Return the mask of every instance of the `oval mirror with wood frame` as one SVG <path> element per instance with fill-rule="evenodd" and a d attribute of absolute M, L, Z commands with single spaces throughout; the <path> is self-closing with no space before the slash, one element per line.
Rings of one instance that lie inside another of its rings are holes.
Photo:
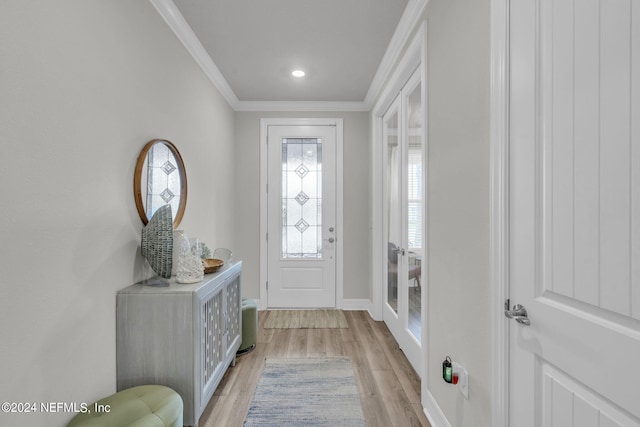
<path fill-rule="evenodd" d="M 155 139 L 148 142 L 143 148 L 137 160 L 134 175 L 134 196 L 137 210 L 142 221 L 146 225 L 157 209 L 168 204 L 172 206 L 173 224 L 176 229 L 181 221 L 185 211 L 187 195 L 187 178 L 183 159 L 174 144 L 167 140 Z"/>

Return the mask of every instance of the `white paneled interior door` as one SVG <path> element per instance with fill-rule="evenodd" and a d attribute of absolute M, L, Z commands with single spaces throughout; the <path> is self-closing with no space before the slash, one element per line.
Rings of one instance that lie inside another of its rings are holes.
<path fill-rule="evenodd" d="M 510 394 L 509 410 L 511 426 L 640 426 L 640 400 L 636 389 L 640 383 L 640 6 L 636 0 L 536 0 L 510 2 L 510 268 L 510 308 L 519 303 L 527 310 L 530 327 L 510 320 Z"/>

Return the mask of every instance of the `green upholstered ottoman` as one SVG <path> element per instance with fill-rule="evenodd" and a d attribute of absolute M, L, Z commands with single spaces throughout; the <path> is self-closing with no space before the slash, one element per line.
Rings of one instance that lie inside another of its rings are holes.
<path fill-rule="evenodd" d="M 255 348 L 257 337 L 257 326 L 258 322 L 257 311 L 258 307 L 256 301 L 251 299 L 242 299 L 242 342 L 236 355 L 241 355 L 249 352 Z"/>
<path fill-rule="evenodd" d="M 154 385 L 144 385 L 123 390 L 100 400 L 88 406 L 88 412 L 76 415 L 66 427 L 110 427 L 134 425 L 138 427 L 183 427 L 183 400 L 173 389 L 164 386 Z"/>

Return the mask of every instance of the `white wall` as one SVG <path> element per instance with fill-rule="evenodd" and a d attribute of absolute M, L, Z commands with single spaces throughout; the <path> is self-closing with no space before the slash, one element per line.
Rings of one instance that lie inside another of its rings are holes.
<path fill-rule="evenodd" d="M 429 207 L 428 338 L 428 389 L 452 426 L 491 426 L 492 357 L 490 260 L 489 87 L 489 8 L 489 1 L 431 0 L 427 7 L 426 16 L 428 23 L 428 120 L 429 156 L 428 175 Z M 455 387 L 442 381 L 442 362 L 447 354 L 464 366 L 470 374 L 469 400 L 465 400 Z"/>
<path fill-rule="evenodd" d="M 243 296 L 259 299 L 260 248 L 260 119 L 277 117 L 296 118 L 343 118 L 344 138 L 344 194 L 343 206 L 344 224 L 344 299 L 371 299 L 370 272 L 370 219 L 369 208 L 370 204 L 369 165 L 370 146 L 369 141 L 369 117 L 367 112 L 237 112 L 235 116 L 236 124 L 236 187 L 238 191 L 236 202 L 236 245 L 233 252 L 243 259 Z"/>
<path fill-rule="evenodd" d="M 233 112 L 148 1 L 67 0 L 63 1 L 3 0 L 0 6 L 0 190 L 1 207 L 0 240 L 0 402 L 90 402 L 115 391 L 115 292 L 143 278 L 143 261 L 139 254 L 140 222 L 134 204 L 132 186 L 135 161 L 142 146 L 152 138 L 167 138 L 176 144 L 185 161 L 189 185 L 186 212 L 181 228 L 212 246 L 233 246 L 234 212 L 234 119 Z M 64 426 L 73 413 L 15 415 L 0 413 L 0 425 Z"/>

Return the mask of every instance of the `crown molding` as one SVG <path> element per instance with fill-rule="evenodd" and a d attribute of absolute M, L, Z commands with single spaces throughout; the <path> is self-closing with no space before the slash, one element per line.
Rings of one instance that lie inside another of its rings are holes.
<path fill-rule="evenodd" d="M 315 112 L 320 111 L 324 112 L 369 111 L 369 106 L 363 102 L 339 102 L 303 101 L 239 101 L 235 107 L 235 111 L 276 111 L 280 112 L 299 111 L 310 111 Z"/>
<path fill-rule="evenodd" d="M 385 81 L 387 80 L 400 56 L 411 35 L 418 26 L 429 0 L 409 0 L 398 25 L 387 48 L 370 86 L 364 101 L 365 104 L 371 108 L 384 86 Z"/>
<path fill-rule="evenodd" d="M 239 101 L 237 97 L 226 80 L 205 49 L 172 0 L 150 0 L 151 3 L 192 56 L 232 108 L 235 109 Z"/>

